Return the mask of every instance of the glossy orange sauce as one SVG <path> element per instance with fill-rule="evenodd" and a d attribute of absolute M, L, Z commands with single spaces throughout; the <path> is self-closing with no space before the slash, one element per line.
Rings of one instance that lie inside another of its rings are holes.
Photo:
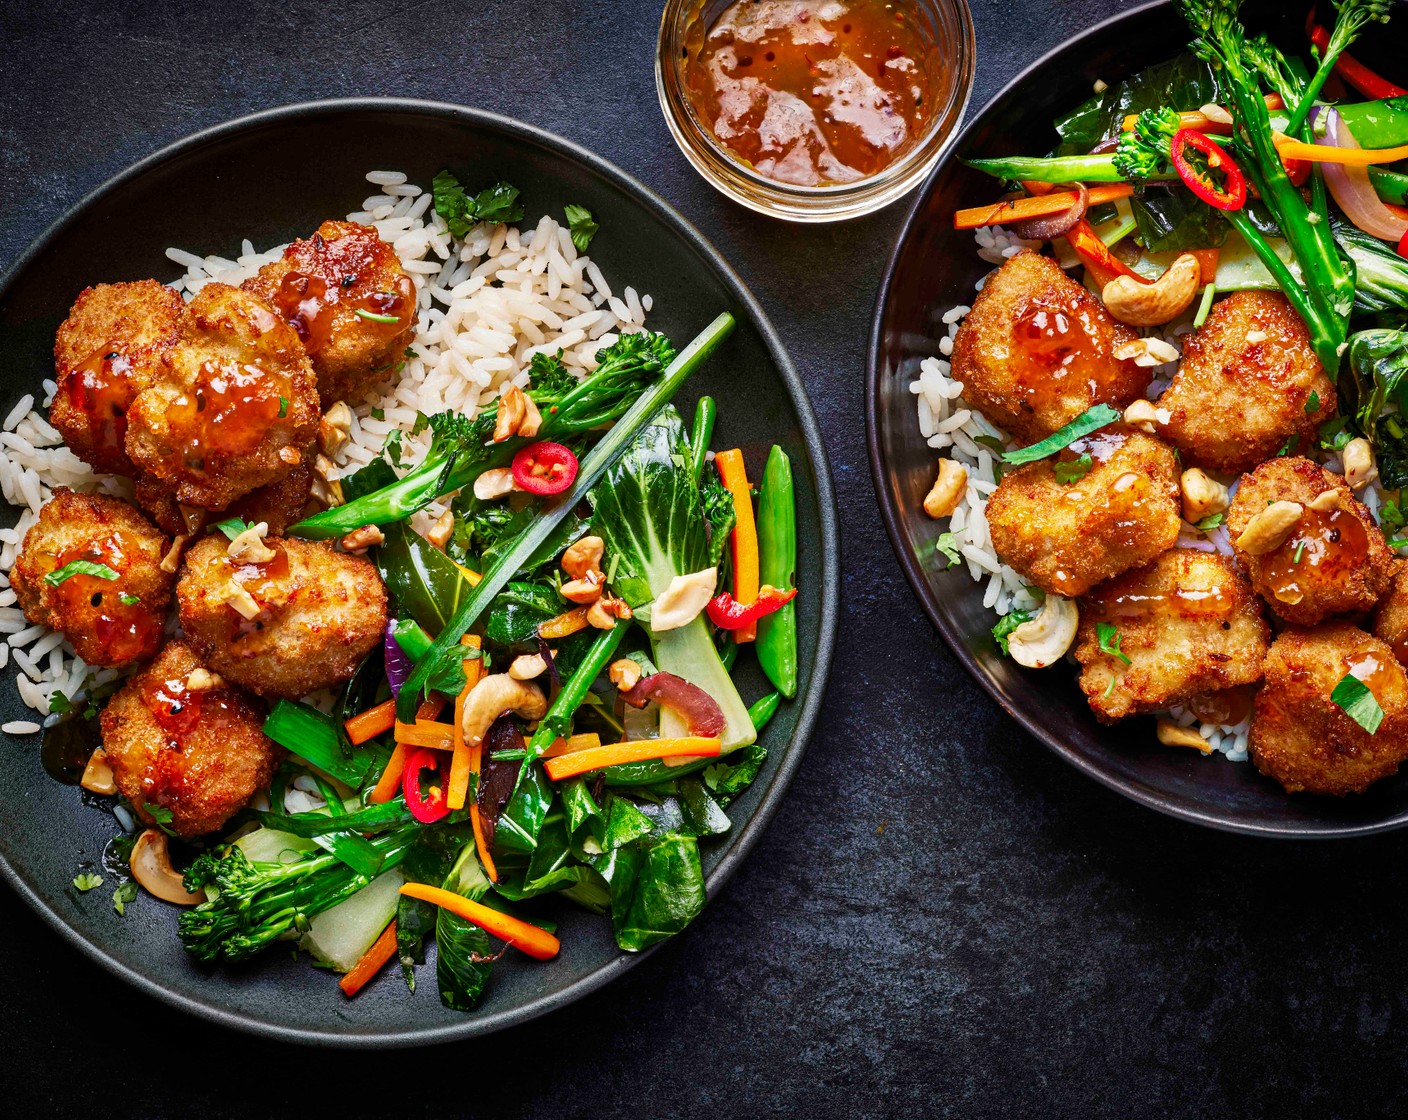
<path fill-rule="evenodd" d="M 810 186 L 857 181 L 880 172 L 914 146 L 928 127 L 932 92 L 942 85 L 938 53 L 932 50 L 909 5 L 881 0 L 741 0 L 728 6 L 706 32 L 701 23 L 688 31 L 683 70 L 686 93 L 700 121 L 726 149 L 764 176 L 783 183 Z"/>
<path fill-rule="evenodd" d="M 1339 508 L 1324 514 L 1306 506 L 1290 538 L 1263 559 L 1263 573 L 1267 585 L 1278 600 L 1293 604 L 1301 601 L 1309 589 L 1310 581 L 1332 582 L 1345 579 L 1368 564 L 1369 542 L 1364 525 L 1349 511 Z"/>
<path fill-rule="evenodd" d="M 107 345 L 96 351 L 66 375 L 64 387 L 72 407 L 89 417 L 91 431 L 98 451 L 118 452 L 123 450 L 127 424 L 126 414 L 134 395 L 134 388 L 127 377 L 131 367 L 130 358 L 113 345 Z"/>
<path fill-rule="evenodd" d="M 179 738 L 192 732 L 199 723 L 206 693 L 189 691 L 185 677 L 170 680 L 149 682 L 143 686 L 142 698 L 158 724 L 168 733 Z"/>
<path fill-rule="evenodd" d="M 204 451 L 224 456 L 247 454 L 258 446 L 272 423 L 286 407 L 286 382 L 251 364 L 207 361 L 200 369 L 192 392 L 177 399 L 168 413 L 172 429 L 190 444 L 192 457 L 199 458 Z"/>
<path fill-rule="evenodd" d="M 1385 689 L 1396 675 L 1397 663 L 1385 659 L 1375 650 L 1367 649 L 1358 651 L 1345 657 L 1343 662 L 1346 672 L 1356 677 L 1364 684 L 1380 703 L 1384 701 Z"/>
<path fill-rule="evenodd" d="M 1187 705 L 1201 722 L 1227 726 L 1239 724 L 1251 714 L 1255 689 L 1251 686 L 1243 685 L 1204 694 L 1193 698 Z"/>
<path fill-rule="evenodd" d="M 66 616 L 91 619 L 91 631 L 107 652 L 112 661 L 119 662 L 150 655 L 154 648 L 160 621 L 138 603 L 125 605 L 121 600 L 121 581 L 76 573 L 53 588 Z M 104 565 L 121 575 L 130 567 L 129 557 L 140 552 L 138 547 L 122 530 L 114 530 L 108 536 L 65 551 L 58 556 L 54 565 L 56 571 L 75 561 L 82 560 Z"/>
<path fill-rule="evenodd" d="M 1109 346 L 1103 324 L 1094 302 L 1082 288 L 1058 293 L 1047 291 L 1026 299 L 1017 311 L 1013 329 L 1013 343 L 1024 360 L 1016 364 L 1018 382 L 1014 388 L 1022 399 L 1029 399 L 1039 393 L 1068 390 L 1067 382 L 1086 386 L 1098 400 L 1109 381 L 1119 373 L 1119 365 L 1108 360 Z"/>

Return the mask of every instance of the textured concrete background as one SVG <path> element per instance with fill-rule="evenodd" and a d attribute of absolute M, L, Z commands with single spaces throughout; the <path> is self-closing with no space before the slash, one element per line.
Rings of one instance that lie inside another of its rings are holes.
<path fill-rule="evenodd" d="M 466 103 L 515 115 L 586 145 L 644 180 L 706 232 L 761 298 L 807 382 L 828 443 L 843 513 L 845 616 L 821 731 L 782 810 L 744 868 L 692 929 L 613 986 L 535 1024 L 457 1048 L 381 1056 L 306 1052 L 212 1029 L 137 994 L 65 946 L 7 891 L 0 893 L 0 1065 L 7 1114 L 152 1116 L 355 1115 L 709 1116 L 1341 1116 L 1402 1113 L 1406 966 L 1402 944 L 1403 838 L 1314 846 L 1252 841 L 1195 830 L 1134 807 L 1067 769 L 1005 719 L 958 667 L 912 602 L 878 520 L 863 448 L 863 347 L 876 286 L 904 208 L 830 230 L 777 225 L 726 203 L 693 174 L 670 142 L 652 88 L 658 0 L 421 3 L 59 4 L 0 0 L 0 266 L 83 194 L 137 158 L 200 127 L 278 104 L 340 95 L 409 95 Z M 1120 3 L 977 0 L 978 107 L 1019 67 Z"/>

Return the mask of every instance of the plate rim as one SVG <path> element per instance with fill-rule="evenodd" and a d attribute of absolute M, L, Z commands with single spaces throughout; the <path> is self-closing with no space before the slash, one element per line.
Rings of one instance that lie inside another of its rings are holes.
<path fill-rule="evenodd" d="M 25 247 L 0 276 L 0 296 L 9 291 L 18 276 L 78 217 L 117 189 L 174 158 L 235 133 L 294 118 L 384 112 L 440 117 L 488 128 L 567 157 L 620 188 L 688 242 L 729 289 L 756 329 L 779 371 L 795 409 L 816 481 L 820 528 L 821 614 L 812 683 L 803 695 L 796 728 L 754 814 L 739 827 L 738 839 L 706 878 L 707 902 L 712 904 L 775 816 L 815 731 L 829 678 L 838 624 L 840 570 L 838 513 L 829 462 L 808 394 L 772 322 L 747 284 L 716 248 L 688 219 L 633 175 L 581 145 L 548 130 L 493 111 L 430 99 L 366 96 L 301 101 L 249 113 L 192 132 L 163 145 L 105 180 L 70 206 Z M 0 877 L 68 943 L 136 989 L 186 1013 L 248 1034 L 306 1045 L 341 1049 L 410 1047 L 481 1037 L 527 1022 L 572 1003 L 611 982 L 664 945 L 665 941 L 636 954 L 619 951 L 604 965 L 560 989 L 507 1009 L 467 1014 L 462 1022 L 380 1032 L 322 1030 L 280 1025 L 178 992 L 118 960 L 77 930 L 35 893 L 8 860 L 0 855 Z"/>
<path fill-rule="evenodd" d="M 1232 834 L 1289 840 L 1330 840 L 1367 836 L 1398 830 L 1408 824 L 1408 814 L 1364 824 L 1326 824 L 1311 829 L 1295 822 L 1261 823 L 1229 820 L 1215 813 L 1175 803 L 1135 781 L 1106 770 L 1072 749 L 1030 713 L 1009 703 L 966 644 L 965 637 L 950 625 L 938 609 L 937 598 L 916 558 L 909 551 L 896 500 L 885 484 L 887 465 L 881 446 L 880 413 L 882 329 L 900 258 L 918 223 L 938 179 L 948 170 L 971 133 L 977 130 L 990 112 L 1041 68 L 1094 37 L 1106 35 L 1112 27 L 1171 5 L 1168 0 L 1153 0 L 1112 15 L 1062 41 L 1025 66 L 968 119 L 914 197 L 882 273 L 875 300 L 866 351 L 866 441 L 872 484 L 889 541 L 913 594 L 931 622 L 965 670 L 1019 726 L 1079 772 L 1127 798 L 1171 818 Z"/>

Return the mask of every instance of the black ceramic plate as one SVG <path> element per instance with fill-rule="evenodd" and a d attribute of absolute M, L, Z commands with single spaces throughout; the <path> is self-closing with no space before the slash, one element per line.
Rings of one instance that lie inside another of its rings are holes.
<path fill-rule="evenodd" d="M 677 402 L 688 411 L 703 392 L 719 400 L 718 445 L 740 445 L 758 471 L 770 443 L 780 443 L 793 459 L 798 499 L 800 692 L 763 734 L 770 756 L 756 783 L 729 811 L 735 826 L 720 843 L 702 845 L 709 892 L 715 896 L 767 824 L 793 774 L 817 715 L 832 650 L 838 586 L 836 516 L 823 447 L 801 383 L 767 319 L 744 285 L 699 233 L 636 181 L 601 159 L 557 137 L 492 114 L 420 101 L 359 100 L 295 106 L 246 118 L 182 140 L 126 171 L 83 201 L 26 252 L 0 283 L 0 353 L 4 353 L 3 410 L 51 375 L 53 335 L 78 291 L 92 283 L 153 277 L 173 281 L 180 272 L 163 254 L 167 245 L 233 256 L 245 236 L 262 248 L 305 234 L 325 218 L 343 216 L 375 190 L 362 178 L 369 169 L 400 169 L 424 186 L 442 166 L 473 170 L 477 178 L 507 180 L 522 188 L 529 223 L 572 202 L 588 206 L 602 227 L 591 249 L 607 277 L 655 297 L 649 324 L 683 344 L 723 309 L 737 317 L 736 332 L 685 388 Z M 143 989 L 195 1014 L 269 1036 L 344 1046 L 408 1045 L 484 1034 L 531 1018 L 601 986 L 640 958 L 615 950 L 607 920 L 561 905 L 561 956 L 543 965 L 512 954 L 500 963 L 478 1013 L 460 1014 L 441 1008 L 429 963 L 414 996 L 391 968 L 354 1000 L 345 1000 L 331 976 L 280 950 L 243 969 L 197 967 L 186 956 L 175 936 L 175 908 L 142 896 L 120 920 L 112 911 L 110 886 L 81 895 L 70 886 L 80 858 L 94 858 L 117 829 L 112 818 L 42 772 L 37 735 L 4 743 L 7 762 L 0 770 L 0 872 L 70 942 Z M 29 718 L 8 683 L 0 691 L 0 719 Z M 764 694 L 758 674 L 743 681 L 745 699 Z"/>
<path fill-rule="evenodd" d="M 972 303 L 973 283 L 992 267 L 977 257 L 972 232 L 952 230 L 952 211 L 995 198 L 994 181 L 962 164 L 966 157 L 1048 152 L 1056 142 L 1052 119 L 1087 99 L 1097 78 L 1112 84 L 1175 53 L 1190 39 L 1184 24 L 1167 4 L 1155 4 L 1115 17 L 1074 38 L 1027 69 L 973 119 L 927 183 L 907 221 L 882 283 L 869 352 L 867 400 L 869 450 L 874 482 L 892 544 L 923 607 L 963 664 L 1000 704 L 1033 735 L 1078 769 L 1137 801 L 1177 817 L 1226 830 L 1279 836 L 1332 837 L 1388 830 L 1408 823 L 1408 776 L 1381 782 L 1364 795 L 1340 800 L 1288 795 L 1250 765 L 1159 746 L 1151 718 L 1138 719 L 1107 728 L 1096 723 L 1066 666 L 1036 673 L 998 655 L 989 633 L 994 617 L 981 605 L 981 585 L 971 581 L 964 567 L 945 572 L 933 544 L 946 523 L 929 520 L 920 505 L 932 482 L 936 456 L 918 435 L 914 396 L 907 389 L 924 357 L 938 354 L 938 340 L 948 331 L 939 319 L 951 305 Z M 1272 30 L 1298 49 L 1301 41 L 1289 17 L 1248 11 L 1249 27 Z"/>

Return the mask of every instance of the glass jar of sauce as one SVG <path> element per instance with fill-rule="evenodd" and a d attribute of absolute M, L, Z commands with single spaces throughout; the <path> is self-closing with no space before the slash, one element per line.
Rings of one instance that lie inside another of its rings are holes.
<path fill-rule="evenodd" d="M 971 89 L 974 55 L 971 21 L 964 0 L 666 0 L 656 64 L 657 88 L 669 127 L 684 154 L 714 187 L 755 210 L 796 221 L 827 221 L 859 216 L 884 206 L 915 187 L 934 166 L 960 120 Z"/>

